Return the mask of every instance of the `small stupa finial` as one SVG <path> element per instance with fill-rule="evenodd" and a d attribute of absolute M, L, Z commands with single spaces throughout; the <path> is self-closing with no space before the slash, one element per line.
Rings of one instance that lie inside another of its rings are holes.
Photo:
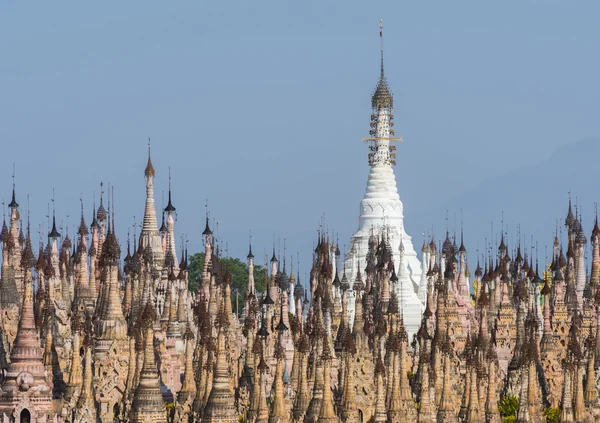
<path fill-rule="evenodd" d="M 208 200 L 206 199 L 205 203 L 206 221 L 205 228 L 202 234 L 203 235 L 207 237 L 209 237 L 213 234 L 210 228 L 209 223 L 209 218 L 208 204 Z"/>
<path fill-rule="evenodd" d="M 169 166 L 168 193 L 168 202 L 167 206 L 164 210 L 167 212 L 171 212 L 171 213 L 176 211 L 176 208 L 172 205 L 171 190 L 171 169 Z"/>
<path fill-rule="evenodd" d="M 151 153 L 150 138 L 148 138 L 148 160 L 147 165 L 145 171 L 145 175 L 147 178 L 155 176 L 155 172 L 152 164 L 151 157 Z"/>
<path fill-rule="evenodd" d="M 15 184 L 15 164 L 13 161 L 13 165 L 12 184 L 12 197 L 9 207 L 14 209 L 19 207 L 19 205 L 16 201 Z"/>
<path fill-rule="evenodd" d="M 50 233 L 49 232 L 49 237 L 56 239 L 61 237 L 60 233 L 58 232 L 56 228 L 55 209 L 55 193 L 53 188 L 52 203 L 52 229 Z"/>
<path fill-rule="evenodd" d="M 248 259 L 253 259 L 254 257 L 253 253 L 252 252 L 252 234 L 250 229 L 249 236 L 249 252 L 247 256 Z"/>
<path fill-rule="evenodd" d="M 383 32 L 383 21 L 384 20 L 380 19 L 380 41 L 381 67 L 381 75 L 383 78 L 384 72 L 384 63 L 383 59 L 384 51 Z"/>

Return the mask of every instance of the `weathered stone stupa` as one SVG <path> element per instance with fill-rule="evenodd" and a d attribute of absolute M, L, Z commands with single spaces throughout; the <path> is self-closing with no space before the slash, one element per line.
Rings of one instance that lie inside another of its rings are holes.
<path fill-rule="evenodd" d="M 17 334 L 10 355 L 11 362 L 1 386 L 0 405 L 0 421 L 19 423 L 23 422 L 44 423 L 51 420 L 53 415 L 52 402 L 52 392 L 47 379 L 47 375 L 42 358 L 43 353 L 38 330 L 35 325 L 34 313 L 32 276 L 31 269 L 34 263 L 30 234 L 28 230 L 26 247 L 21 262 L 25 270 L 24 275 L 24 296 L 20 321 Z"/>

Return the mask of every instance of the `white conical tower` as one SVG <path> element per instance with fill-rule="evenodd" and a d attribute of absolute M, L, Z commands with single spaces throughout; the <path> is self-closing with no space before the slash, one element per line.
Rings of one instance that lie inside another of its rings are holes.
<path fill-rule="evenodd" d="M 365 268 L 369 238 L 371 234 L 386 236 L 394 255 L 394 262 L 397 269 L 400 262 L 399 249 L 401 239 L 404 247 L 404 261 L 411 290 L 417 293 L 422 270 L 410 237 L 404 230 L 403 205 L 399 196 L 394 172 L 392 167 L 395 163 L 395 146 L 389 145 L 395 141 L 401 141 L 401 138 L 395 138 L 393 118 L 393 98 L 384 75 L 383 54 L 383 27 L 380 21 L 380 37 L 382 41 L 380 77 L 375 91 L 372 97 L 372 109 L 370 137 L 362 140 L 370 143 L 369 163 L 370 169 L 365 196 L 360 205 L 359 228 L 351 239 L 352 250 L 345 256 L 346 274 L 352 284 L 359 266 Z M 418 327 L 419 321 L 411 322 L 407 315 L 406 327 Z M 354 301 L 349 301 L 350 320 L 354 316 Z M 424 307 L 417 299 L 420 309 Z"/>

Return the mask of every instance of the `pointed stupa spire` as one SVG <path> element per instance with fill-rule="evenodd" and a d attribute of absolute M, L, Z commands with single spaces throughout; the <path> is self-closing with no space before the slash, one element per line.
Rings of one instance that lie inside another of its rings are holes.
<path fill-rule="evenodd" d="M 100 193 L 100 204 L 97 211 L 96 216 L 97 220 L 101 222 L 105 221 L 107 218 L 107 213 L 105 208 L 103 204 L 103 182 L 101 182 L 100 185 L 101 188 Z"/>
<path fill-rule="evenodd" d="M 60 238 L 61 234 L 57 231 L 56 224 L 55 213 L 53 209 L 53 215 L 52 219 L 53 221 L 52 225 L 52 229 L 48 236 L 55 239 Z"/>
<path fill-rule="evenodd" d="M 15 209 L 19 207 L 19 205 L 16 200 L 16 193 L 14 177 L 14 173 L 13 172 L 13 177 L 12 196 L 11 201 L 8 206 L 12 209 Z"/>
<path fill-rule="evenodd" d="M 98 224 L 95 211 L 96 210 L 95 205 L 95 195 L 94 198 L 92 212 L 92 222 L 90 226 L 90 229 L 94 230 L 93 229 L 98 227 Z"/>
<path fill-rule="evenodd" d="M 376 88 L 373 94 L 372 99 L 372 105 L 373 109 L 377 109 L 381 107 L 386 107 L 393 108 L 393 97 L 390 91 L 385 78 L 384 69 L 384 59 L 383 36 L 383 22 L 384 21 L 380 20 L 380 41 L 381 45 L 380 52 L 380 77 Z"/>
<path fill-rule="evenodd" d="M 145 169 L 144 174 L 146 178 L 154 177 L 155 175 L 155 171 L 152 164 L 151 157 L 151 153 L 150 138 L 148 138 L 148 160 L 147 165 Z"/>
<path fill-rule="evenodd" d="M 475 272 L 475 277 L 478 279 L 480 279 L 483 274 L 482 267 L 481 269 L 480 262 L 479 258 L 478 256 L 477 262 L 477 266 Z"/>
<path fill-rule="evenodd" d="M 18 237 L 19 245 L 23 246 L 25 241 L 25 237 L 23 232 L 22 221 L 19 221 L 19 235 Z M 67 239 L 68 237 L 68 232 L 67 234 Z"/>
<path fill-rule="evenodd" d="M 251 240 L 249 243 L 249 252 L 247 256 L 247 259 L 253 259 L 254 257 L 253 252 L 252 254 L 252 249 Z"/>
<path fill-rule="evenodd" d="M 174 213 L 176 210 L 172 203 L 171 188 L 171 173 L 169 167 L 169 185 L 168 204 L 164 211 L 166 214 L 166 236 L 164 240 L 165 242 L 164 248 L 167 256 L 171 255 L 172 259 L 171 263 L 176 267 L 180 264 L 177 263 L 177 257 L 175 237 L 174 227 L 175 221 L 174 217 Z M 163 219 L 164 222 L 164 216 Z"/>
<path fill-rule="evenodd" d="M 0 233 L 0 241 L 3 242 L 7 242 L 9 239 L 9 231 L 6 223 L 6 219 L 4 219 Z"/>
<path fill-rule="evenodd" d="M 170 167 L 169 169 L 169 176 L 168 195 L 168 203 L 165 209 L 164 209 L 167 213 L 171 212 L 171 213 L 176 211 L 176 209 L 173 205 L 172 203 L 171 188 L 171 180 Z"/>
<path fill-rule="evenodd" d="M 275 329 L 280 333 L 285 331 L 288 330 L 288 326 L 284 323 L 284 311 L 285 313 L 284 307 L 284 303 L 285 302 L 281 301 L 280 310 L 280 319 L 278 324 Z"/>
<path fill-rule="evenodd" d="M 163 234 L 167 232 L 167 229 L 165 221 L 165 213 L 163 210 L 162 215 L 162 221 L 161 226 L 159 230 Z"/>
<path fill-rule="evenodd" d="M 148 143 L 148 163 L 145 170 L 146 182 L 146 196 L 142 229 L 139 237 L 141 245 L 145 248 L 149 248 L 153 256 L 154 265 L 162 265 L 164 258 L 164 252 L 162 246 L 161 234 L 158 230 L 158 224 L 157 220 L 154 196 L 154 179 L 155 173 L 150 156 L 150 143 Z"/>
<path fill-rule="evenodd" d="M 32 247 L 30 231 L 30 224 L 28 216 L 27 230 L 27 234 L 25 243 L 25 247 L 22 254 L 21 263 L 21 267 L 24 269 L 29 269 L 34 266 L 35 259 Z"/>
<path fill-rule="evenodd" d="M 209 218 L 207 214 L 206 218 L 206 222 L 204 231 L 203 231 L 202 235 L 207 236 L 213 235 L 209 225 Z"/>
<path fill-rule="evenodd" d="M 600 234 L 600 227 L 598 221 L 598 213 L 596 209 L 595 221 L 590 240 L 591 240 L 592 243 L 599 241 L 596 239 Z"/>
<path fill-rule="evenodd" d="M 78 235 L 83 236 L 88 235 L 89 233 L 84 217 L 84 211 L 83 200 L 84 199 L 80 198 L 81 208 L 81 219 L 80 224 L 78 230 Z"/>
<path fill-rule="evenodd" d="M 565 221 L 565 225 L 567 228 L 571 228 L 571 227 L 575 221 L 575 217 L 574 217 L 572 209 L 572 205 L 571 194 L 569 193 L 568 211 L 567 214 Z"/>

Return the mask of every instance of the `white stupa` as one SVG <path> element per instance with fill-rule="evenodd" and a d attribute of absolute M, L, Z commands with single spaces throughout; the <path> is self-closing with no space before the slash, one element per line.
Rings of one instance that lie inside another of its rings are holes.
<path fill-rule="evenodd" d="M 369 163 L 370 169 L 365 196 L 361 201 L 358 231 L 351 238 L 351 248 L 344 258 L 345 274 L 352 286 L 359 266 L 364 277 L 369 238 L 373 234 L 378 237 L 385 236 L 394 254 L 393 260 L 399 280 L 393 288 L 397 293 L 407 332 L 411 335 L 418 330 L 424 306 L 417 296 L 421 275 L 424 271 L 415 251 L 410 236 L 405 232 L 403 217 L 403 205 L 400 199 L 392 166 L 395 162 L 395 146 L 389 145 L 394 141 L 401 141 L 401 138 L 395 138 L 393 118 L 393 98 L 384 76 L 383 53 L 382 47 L 380 78 L 372 98 L 372 108 L 370 138 L 362 139 L 370 144 Z M 350 300 L 348 306 L 351 322 L 354 314 L 354 301 Z"/>

